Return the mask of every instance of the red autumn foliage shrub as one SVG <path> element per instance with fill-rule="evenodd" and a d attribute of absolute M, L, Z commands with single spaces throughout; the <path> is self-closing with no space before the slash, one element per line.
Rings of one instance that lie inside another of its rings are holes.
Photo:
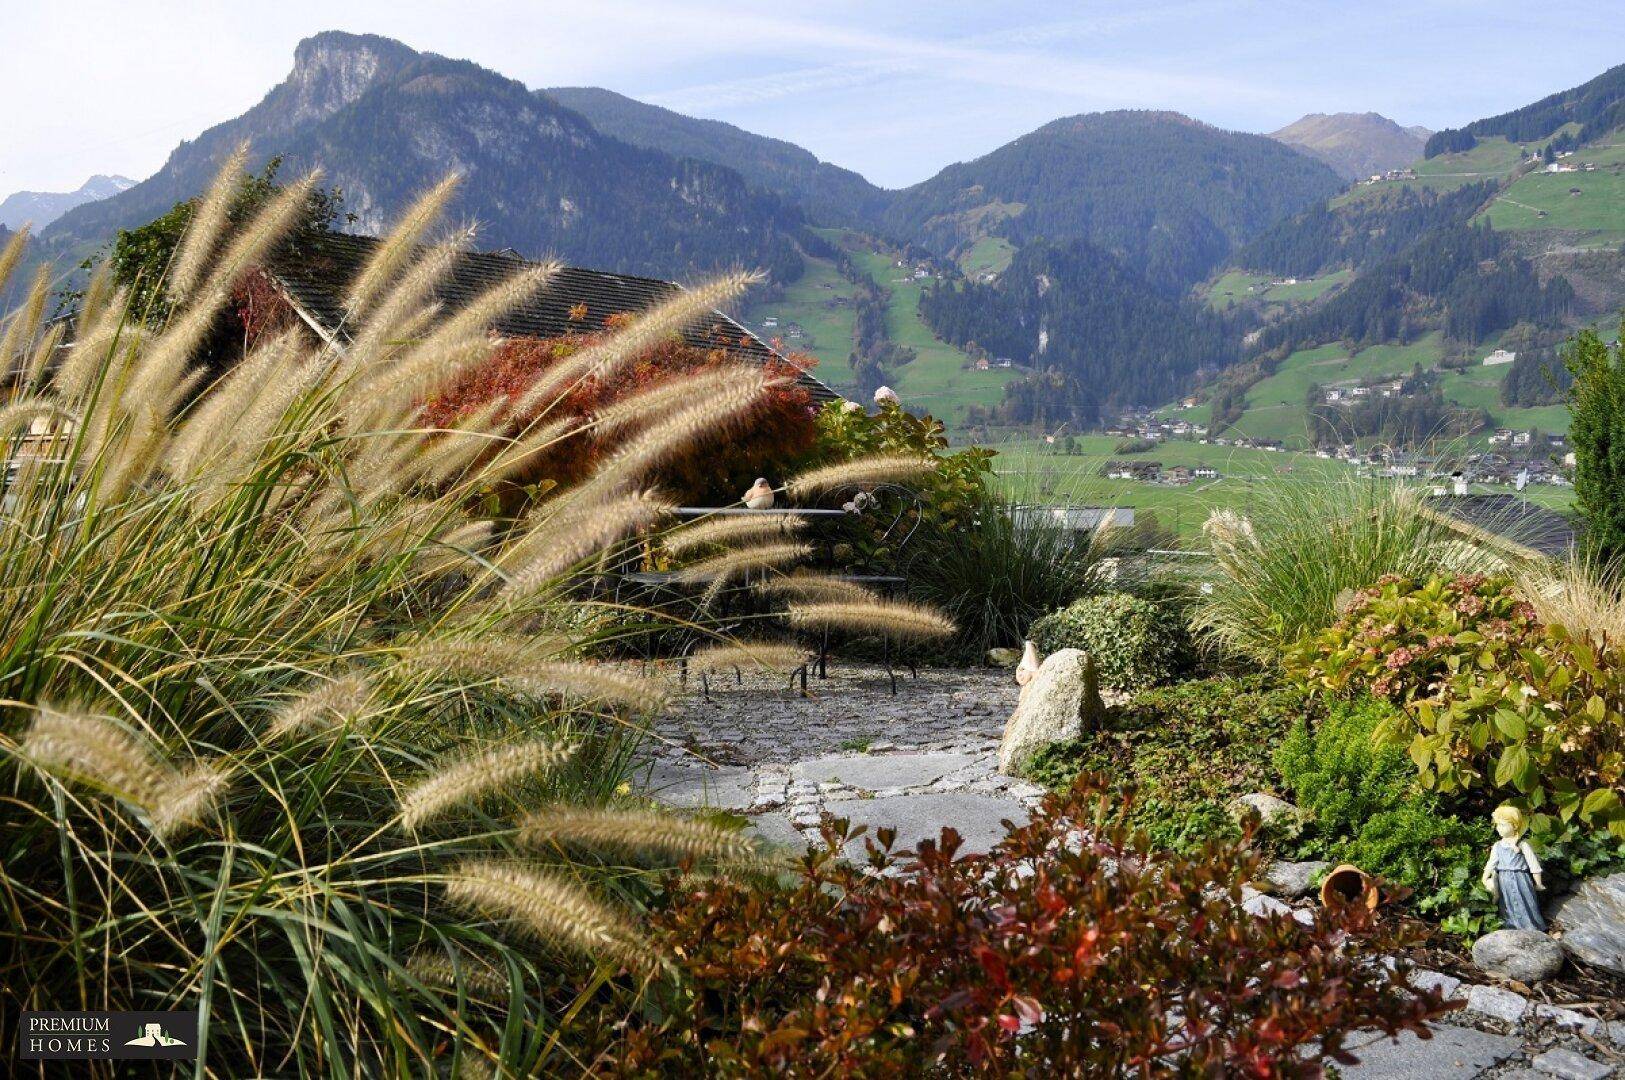
<path fill-rule="evenodd" d="M 669 498 L 709 505 L 734 503 L 757 476 L 768 475 L 778 481 L 801 466 L 815 442 L 815 409 L 807 391 L 793 382 L 798 369 L 787 362 L 771 361 L 767 372 L 786 381 L 769 392 L 721 451 L 713 442 L 662 467 L 659 486 Z M 576 335 L 552 339 L 517 339 L 504 344 L 489 361 L 425 404 L 425 422 L 446 427 L 491 401 L 518 398 L 547 368 L 597 340 L 594 336 Z M 585 417 L 612 402 L 682 375 L 740 361 L 722 347 L 702 350 L 674 338 L 627 364 L 612 379 L 587 381 L 548 408 L 548 418 Z M 616 444 L 610 438 L 570 437 L 548 454 L 539 455 L 516 482 L 522 485 L 544 477 L 564 484 L 582 477 Z M 817 360 L 797 357 L 797 363 L 809 368 Z M 605 320 L 611 332 L 619 325 Z"/>
<path fill-rule="evenodd" d="M 836 854 L 854 833 L 826 825 L 824 846 L 807 853 L 792 880 L 767 885 L 696 879 L 673 881 L 655 921 L 679 967 L 678 990 L 622 1031 L 616 1065 L 623 1074 L 848 1076 L 983 1075 L 1187 1075 L 1318 1076 L 1322 1061 L 1352 1062 L 1343 1042 L 1356 1029 L 1415 1030 L 1448 1007 L 1437 992 L 1419 993 L 1377 959 L 1410 940 L 1410 931 L 1356 908 L 1321 913 L 1312 925 L 1242 911 L 1239 883 L 1258 868 L 1244 847 L 1216 845 L 1189 856 L 1159 850 L 1125 827 L 1126 808 L 1091 780 L 1046 803 L 987 855 L 962 855 L 953 829 L 904 857 L 893 853 L 885 830 L 866 843 L 867 865 L 843 864 Z"/>
<path fill-rule="evenodd" d="M 243 341 L 246 346 L 251 347 L 259 343 L 266 335 L 280 332 L 298 323 L 298 317 L 281 293 L 262 270 L 253 269 L 243 275 L 233 288 L 231 311 L 241 328 Z"/>

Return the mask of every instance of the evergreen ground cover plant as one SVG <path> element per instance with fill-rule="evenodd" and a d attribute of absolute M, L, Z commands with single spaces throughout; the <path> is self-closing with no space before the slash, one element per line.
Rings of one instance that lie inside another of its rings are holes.
<path fill-rule="evenodd" d="M 1050 745 L 1034 757 L 1030 777 L 1054 791 L 1065 791 L 1082 772 L 1106 776 L 1137 793 L 1126 821 L 1146 830 L 1153 845 L 1191 852 L 1210 840 L 1239 838 L 1241 830 L 1230 805 L 1237 797 L 1255 791 L 1279 791 L 1281 786 L 1270 755 L 1295 721 L 1320 714 L 1317 702 L 1296 687 L 1275 685 L 1262 675 L 1195 680 L 1138 693 L 1123 705 L 1109 711 L 1106 726 L 1077 739 Z"/>
<path fill-rule="evenodd" d="M 1476 935 L 1493 926 L 1494 902 L 1478 883 L 1485 852 L 1495 839 L 1486 808 L 1470 801 L 1454 803 L 1418 787 L 1415 768 L 1402 748 L 1375 739 L 1377 729 L 1392 718 L 1396 709 L 1386 701 L 1368 697 L 1334 702 L 1316 722 L 1300 718 L 1272 756 L 1291 798 L 1303 813 L 1302 831 L 1281 846 L 1292 858 L 1348 862 L 1388 883 L 1410 889 L 1413 908 L 1438 920 L 1446 931 Z"/>
<path fill-rule="evenodd" d="M 161 285 L 167 313 L 138 310 L 105 272 L 91 279 L 71 327 L 43 320 L 50 279 L 43 273 L 0 333 L 9 377 L 0 551 L 0 884 L 9 916 L 0 930 L 0 1043 L 14 1051 L 19 1010 L 200 1008 L 199 1071 L 336 1076 L 570 1072 L 559 1031 L 589 996 L 632 992 L 661 964 L 637 915 L 659 872 L 680 862 L 716 871 L 755 860 L 736 830 L 616 802 L 643 717 L 661 706 L 664 685 L 624 669 L 582 662 L 602 612 L 575 589 L 578 571 L 661 519 L 667 505 L 650 486 L 662 463 L 735 428 L 774 381 L 750 365 L 698 372 L 616 402 L 616 430 L 634 432 L 586 473 L 505 518 L 490 518 L 482 494 L 581 428 L 549 423 L 547 407 L 582 381 L 606 377 L 740 291 L 745 275 L 688 291 L 544 372 L 518 396 L 443 427 L 423 423 L 420 404 L 492 356 L 488 324 L 543 286 L 553 267 L 529 267 L 449 313 L 434 298 L 457 243 L 423 244 L 453 185 L 430 190 L 351 287 L 345 346 L 314 345 L 296 332 L 269 334 L 222 376 L 203 374 L 200 351 L 238 282 L 306 214 L 314 178 L 287 185 L 234 228 L 244 149 L 195 207 Z M 849 595 L 842 605 L 794 597 L 783 615 L 813 628 L 853 619 L 924 626 L 932 616 Z M 0 253 L 0 286 L 22 258 L 22 235 Z"/>

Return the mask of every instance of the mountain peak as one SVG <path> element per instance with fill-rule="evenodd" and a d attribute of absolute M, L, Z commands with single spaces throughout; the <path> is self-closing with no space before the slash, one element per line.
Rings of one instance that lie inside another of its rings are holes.
<path fill-rule="evenodd" d="M 1270 137 L 1323 160 L 1347 180 L 1406 166 L 1420 158 L 1425 137 L 1376 112 L 1311 113 L 1272 133 Z"/>
<path fill-rule="evenodd" d="M 75 207 L 116 195 L 135 185 L 134 181 L 115 175 L 94 175 L 75 191 L 61 192 L 22 191 L 11 194 L 0 201 L 0 227 L 18 228 L 27 223 L 39 230 Z"/>
<path fill-rule="evenodd" d="M 377 35 L 357 34 L 341 31 L 325 31 L 302 40 L 296 47 L 293 68 L 283 86 L 290 125 L 323 118 L 354 102 L 381 78 L 420 57 L 419 53 L 398 41 Z"/>

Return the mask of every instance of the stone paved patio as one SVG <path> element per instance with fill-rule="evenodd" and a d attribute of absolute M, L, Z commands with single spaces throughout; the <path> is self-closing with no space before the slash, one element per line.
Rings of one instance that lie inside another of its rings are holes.
<path fill-rule="evenodd" d="M 693 685 L 657 726 L 648 784 L 656 797 L 673 805 L 714 807 L 748 814 L 759 834 L 778 843 L 815 839 L 823 813 L 871 826 L 897 828 L 899 845 L 910 846 L 947 824 L 959 829 L 970 849 L 984 850 L 1003 833 L 1001 819 L 1022 820 L 1041 788 L 997 773 L 996 751 L 1003 724 L 1018 694 L 1008 672 L 923 670 L 917 678 L 901 677 L 895 697 L 883 669 L 834 665 L 827 680 L 811 679 L 806 698 L 777 678 L 712 679 L 708 701 Z"/>
<path fill-rule="evenodd" d="M 1018 693 L 1008 671 L 923 669 L 916 680 L 903 675 L 893 697 L 885 672 L 876 666 L 833 665 L 828 681 L 810 680 L 807 698 L 788 688 L 782 679 L 711 679 L 708 701 L 692 683 L 656 727 L 646 775 L 651 794 L 672 806 L 718 808 L 744 814 L 755 832 L 772 843 L 793 845 L 815 839 L 824 812 L 871 827 L 895 827 L 902 848 L 952 825 L 964 836 L 969 850 L 986 850 L 1003 832 L 1001 819 L 1022 820 L 1042 789 L 998 774 L 996 746 Z M 1611 1031 L 1576 1014 L 1547 1009 L 1502 988 L 1462 986 L 1453 996 L 1470 998 L 1474 1005 L 1435 1026 L 1434 1039 L 1369 1037 L 1352 1040 L 1361 1064 L 1341 1068 L 1339 1075 L 1354 1080 L 1397 1078 L 1545 1077 L 1575 1075 L 1582 1066 L 1595 1078 L 1616 1075 L 1625 1058 L 1625 1031 Z M 1420 972 L 1418 983 L 1446 977 Z"/>

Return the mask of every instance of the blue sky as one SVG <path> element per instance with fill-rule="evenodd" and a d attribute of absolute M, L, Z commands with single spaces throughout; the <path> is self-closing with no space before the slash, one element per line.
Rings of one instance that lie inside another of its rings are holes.
<path fill-rule="evenodd" d="M 1267 132 L 1311 111 L 1377 111 L 1408 125 L 1451 126 L 1520 105 L 1580 82 L 1625 59 L 1618 28 L 1619 0 L 1359 0 L 1172 0 L 1063 3 L 845 0 L 742 2 L 691 0 L 459 0 L 453 2 L 285 0 L 251 6 L 207 0 L 78 0 L 71 4 L 32 3 L 6 14 L 11 49 L 0 73 L 6 121 L 0 136 L 0 190 L 74 188 L 92 172 L 121 172 L 139 179 L 157 168 L 177 141 L 248 108 L 286 74 L 298 39 L 328 28 L 384 33 L 421 49 L 474 60 L 533 86 L 593 84 L 793 141 L 890 187 L 918 181 L 951 162 L 975 157 L 1057 116 L 1122 107 L 1171 108 L 1224 127 Z"/>

